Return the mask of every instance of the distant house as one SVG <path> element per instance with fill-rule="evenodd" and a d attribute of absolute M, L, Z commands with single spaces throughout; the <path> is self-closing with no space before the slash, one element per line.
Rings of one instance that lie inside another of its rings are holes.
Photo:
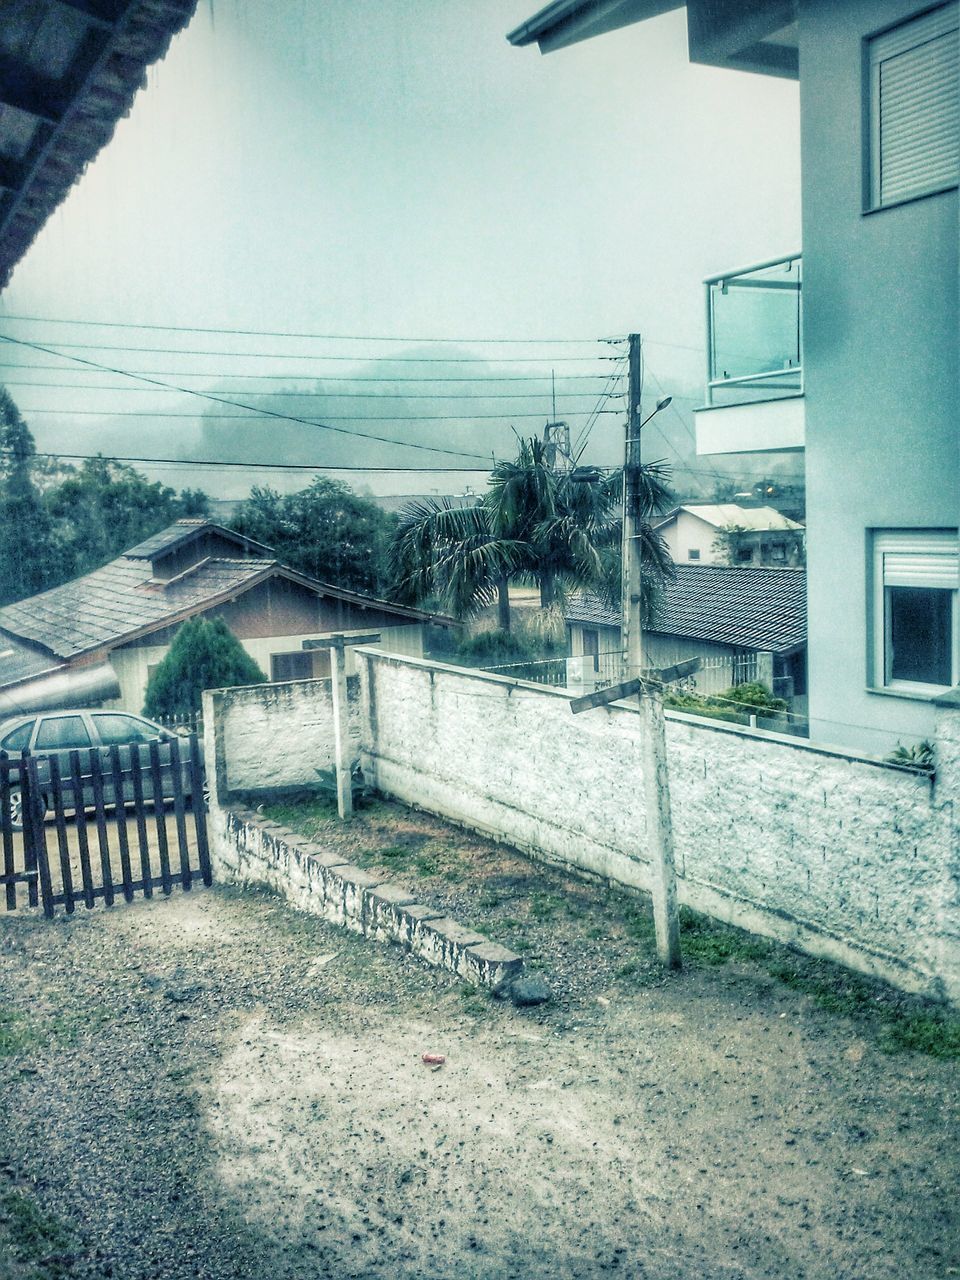
<path fill-rule="evenodd" d="M 675 563 L 794 566 L 803 564 L 803 526 L 768 506 L 748 507 L 733 503 L 687 504 L 677 507 L 654 527 L 664 539 Z"/>
<path fill-rule="evenodd" d="M 5 713 L 14 714 L 20 710 L 98 702 L 140 711 L 151 671 L 165 655 L 179 624 L 196 615 L 222 618 L 272 681 L 320 677 L 330 672 L 327 650 L 304 650 L 302 642 L 337 633 L 381 633 L 380 647 L 392 652 L 422 656 L 425 624 L 456 625 L 452 621 L 316 581 L 272 559 L 270 548 L 208 520 L 180 520 L 94 572 L 0 610 L 0 700 Z"/>
<path fill-rule="evenodd" d="M 666 587 L 656 623 L 644 631 L 645 660 L 652 666 L 667 666 L 696 656 L 701 659 L 701 669 L 689 684 L 699 692 L 714 693 L 738 683 L 759 680 L 780 697 L 802 707 L 805 695 L 806 599 L 805 573 L 802 569 L 679 564 L 675 581 Z M 567 684 L 587 688 L 620 680 L 620 614 L 590 592 L 573 596 L 565 613 L 571 669 Z"/>

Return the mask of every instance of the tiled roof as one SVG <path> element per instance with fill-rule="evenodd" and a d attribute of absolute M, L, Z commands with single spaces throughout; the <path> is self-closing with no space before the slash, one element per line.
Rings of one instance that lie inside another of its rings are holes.
<path fill-rule="evenodd" d="M 55 656 L 47 665 L 55 667 L 57 658 L 69 660 L 89 651 L 112 648 L 127 638 L 161 628 L 250 587 L 262 579 L 280 574 L 319 594 L 396 616 L 398 620 L 456 625 L 451 618 L 426 613 L 319 582 L 284 566 L 278 560 L 257 555 L 249 558 L 210 557 L 201 560 L 165 582 L 154 579 L 151 555 L 155 556 L 201 529 L 213 529 L 236 541 L 239 549 L 247 545 L 270 553 L 270 549 L 209 521 L 179 521 L 101 568 L 65 584 L 0 609 L 0 652 L 4 647 L 4 634 L 41 646 Z M 13 680 L 0 671 L 0 686 Z"/>
<path fill-rule="evenodd" d="M 702 520 L 713 527 L 719 529 L 732 527 L 752 531 L 800 531 L 805 527 L 769 506 L 746 507 L 733 503 L 716 504 L 685 504 L 675 509 L 664 520 L 657 522 L 656 527 L 661 529 L 683 512 Z"/>
<path fill-rule="evenodd" d="M 218 534 L 230 541 L 235 542 L 238 548 L 255 549 L 258 553 L 269 552 L 270 548 L 207 519 L 190 519 L 184 518 L 123 553 L 126 559 L 152 559 L 195 537 L 201 532 L 210 531 Z"/>
<path fill-rule="evenodd" d="M 44 652 L 7 634 L 0 633 L 0 687 L 12 685 L 57 669 L 63 665 L 60 659 L 48 652 Z M 0 717 L 7 713 L 0 698 Z"/>
<path fill-rule="evenodd" d="M 259 559 L 243 560 L 209 560 L 167 585 L 151 581 L 151 561 L 122 556 L 94 572 L 0 610 L 0 629 L 41 645 L 65 659 L 87 651 L 115 644 L 120 638 L 175 617 L 224 593 L 243 586 L 278 565 L 276 561 Z"/>
<path fill-rule="evenodd" d="M 779 653 L 791 653 L 806 644 L 806 597 L 805 570 L 779 567 L 728 567 L 712 565 L 676 565 L 676 580 L 666 585 L 658 620 L 649 631 L 741 648 Z M 595 596 L 585 593 L 573 597 L 566 611 L 566 621 L 596 626 L 620 627 L 620 614 Z"/>

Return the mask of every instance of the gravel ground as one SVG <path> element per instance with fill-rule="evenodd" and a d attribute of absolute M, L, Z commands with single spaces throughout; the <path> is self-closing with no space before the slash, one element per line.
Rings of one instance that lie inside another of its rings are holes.
<path fill-rule="evenodd" d="M 496 1002 L 392 948 L 371 945 L 264 896 L 218 887 L 47 922 L 23 911 L 0 924 L 0 1274 L 4 1279 L 194 1277 L 460 1277 L 484 1280 L 596 1276 L 885 1280 L 960 1275 L 957 1063 L 911 1052 L 885 1053 L 893 998 L 876 988 L 877 1013 L 855 1001 L 850 1016 L 827 1011 L 811 976 L 806 986 L 773 976 L 771 952 L 752 952 L 747 939 L 691 928 L 684 934 L 692 964 L 667 979 L 652 966 L 646 910 L 634 900 L 539 869 L 516 855 L 392 806 L 380 806 L 341 834 L 358 856 L 417 882 L 418 891 L 499 939 L 521 943 L 557 993 L 551 1004 L 527 1011 Z M 436 1072 L 420 1062 L 428 1049 L 448 1058 Z"/>

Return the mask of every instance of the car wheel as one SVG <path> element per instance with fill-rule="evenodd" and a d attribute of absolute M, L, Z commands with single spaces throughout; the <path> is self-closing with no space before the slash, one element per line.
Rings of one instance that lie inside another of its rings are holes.
<path fill-rule="evenodd" d="M 23 810 L 22 793 L 18 786 L 10 790 L 8 797 L 8 817 L 11 829 L 18 832 L 23 830 Z"/>

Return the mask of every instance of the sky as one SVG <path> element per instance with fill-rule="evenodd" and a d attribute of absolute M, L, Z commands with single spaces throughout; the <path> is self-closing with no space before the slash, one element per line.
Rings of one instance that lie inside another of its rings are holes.
<path fill-rule="evenodd" d="M 129 117 L 47 225 L 0 297 L 0 332 L 61 350 L 56 358 L 22 348 L 5 362 L 43 364 L 44 370 L 1 369 L 42 449 L 340 466 L 483 467 L 552 417 L 551 372 L 555 375 L 557 413 L 578 438 L 599 406 L 583 458 L 613 466 L 622 454 L 622 399 L 604 397 L 624 347 L 598 340 L 640 331 L 644 338 L 646 403 L 668 390 L 678 398 L 651 426 L 649 451 L 676 463 L 679 481 L 693 462 L 691 414 L 703 381 L 703 277 L 800 248 L 798 89 L 795 83 L 688 64 L 682 10 L 547 56 L 510 46 L 504 36 L 537 7 L 515 0 L 202 0 L 195 18 L 150 76 Z M 253 482 L 300 488 L 309 473 L 144 467 L 154 477 L 240 497 Z M 341 472 L 377 492 L 456 492 L 483 472 Z M 227 406 L 90 370 L 78 358 L 227 399 Z M 271 415 L 321 419 L 333 431 Z"/>

